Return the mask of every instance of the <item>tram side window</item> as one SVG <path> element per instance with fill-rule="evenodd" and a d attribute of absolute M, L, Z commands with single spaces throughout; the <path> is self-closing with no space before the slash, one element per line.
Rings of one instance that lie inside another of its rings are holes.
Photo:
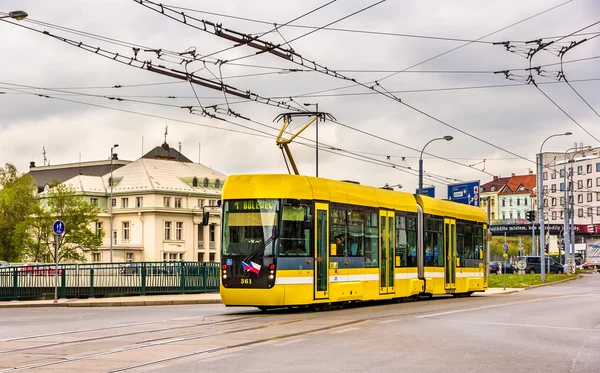
<path fill-rule="evenodd" d="M 482 225 L 476 225 L 475 228 L 474 234 L 475 254 L 475 258 L 473 262 L 473 267 L 479 267 L 479 264 L 483 262 L 484 253 L 483 244 L 483 234 L 484 230 Z"/>
<path fill-rule="evenodd" d="M 464 237 L 464 255 L 465 259 L 464 266 L 467 267 L 473 267 L 473 260 L 476 259 L 476 254 L 474 244 L 474 224 L 470 223 L 464 223 L 465 230 Z"/>
<path fill-rule="evenodd" d="M 347 211 L 344 209 L 330 208 L 330 256 L 346 256 L 347 248 Z"/>
<path fill-rule="evenodd" d="M 364 257 L 364 245 L 365 229 L 366 213 L 363 211 L 355 211 L 353 210 L 350 215 L 348 235 L 347 255 L 354 257 Z"/>
<path fill-rule="evenodd" d="M 311 247 L 311 230 L 304 227 L 305 215 L 307 214 L 311 214 L 310 208 L 298 206 L 283 205 L 282 224 L 280 238 L 280 247 L 279 256 L 312 256 Z"/>
<path fill-rule="evenodd" d="M 465 239 L 464 235 L 465 227 L 463 223 L 457 223 L 456 225 L 457 237 L 457 258 L 459 259 L 457 267 L 464 267 L 465 261 L 464 243 Z"/>
<path fill-rule="evenodd" d="M 426 223 L 425 241 L 424 250 L 425 266 L 435 266 L 444 267 L 444 244 L 443 225 L 443 221 L 439 219 L 427 218 Z"/>
<path fill-rule="evenodd" d="M 416 218 L 412 216 L 397 215 L 396 218 L 396 257 L 401 258 L 399 263 L 401 267 L 417 267 L 416 250 L 417 233 L 416 230 Z"/>
<path fill-rule="evenodd" d="M 378 241 L 378 213 L 373 213 L 368 212 L 364 215 L 366 216 L 365 227 L 365 245 L 364 249 L 365 261 L 365 267 L 378 267 L 379 248 Z"/>

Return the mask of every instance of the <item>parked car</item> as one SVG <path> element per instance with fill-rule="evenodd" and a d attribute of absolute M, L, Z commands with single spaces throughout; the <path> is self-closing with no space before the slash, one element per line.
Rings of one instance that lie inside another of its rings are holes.
<path fill-rule="evenodd" d="M 179 274 L 179 270 L 176 264 L 166 263 L 146 263 L 144 268 L 143 263 L 129 263 L 122 267 L 121 266 L 119 273 L 122 275 L 142 275 L 142 269 L 145 268 L 145 272 L 147 276 L 158 275 L 174 275 Z"/>
<path fill-rule="evenodd" d="M 11 264 L 5 261 L 0 261 L 0 269 L 2 268 L 6 268 L 11 267 Z"/>
<path fill-rule="evenodd" d="M 525 272 L 530 274 L 541 273 L 541 256 L 525 256 L 523 257 L 519 257 L 519 260 L 523 260 L 526 263 Z M 558 274 L 565 273 L 565 267 L 561 264 L 550 258 L 546 257 L 546 272 L 554 273 Z"/>
<path fill-rule="evenodd" d="M 28 263 L 19 269 L 20 274 L 23 275 L 49 276 L 55 276 L 55 272 L 59 277 L 63 274 L 61 268 L 56 271 L 54 266 L 32 263 Z"/>
<path fill-rule="evenodd" d="M 518 270 L 508 262 L 505 261 L 500 263 L 502 263 L 502 274 L 506 273 L 507 274 L 512 274 L 517 273 Z M 499 261 L 493 261 L 495 262 L 490 262 L 490 274 L 496 274 L 498 273 Z"/>
<path fill-rule="evenodd" d="M 122 275 L 141 275 L 142 265 L 141 263 L 129 263 L 124 266 L 120 268 L 119 273 Z"/>

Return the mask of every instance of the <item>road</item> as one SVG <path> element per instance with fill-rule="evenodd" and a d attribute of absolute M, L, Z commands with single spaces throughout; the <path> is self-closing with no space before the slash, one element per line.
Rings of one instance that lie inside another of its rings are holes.
<path fill-rule="evenodd" d="M 536 372 L 600 372 L 600 274 L 589 274 L 578 280 L 529 290 L 509 295 L 479 296 L 458 299 L 445 297 L 415 302 L 355 306 L 326 312 L 286 311 L 262 313 L 253 309 L 231 309 L 218 305 L 148 307 L 0 309 L 0 372 L 30 371 L 35 372 L 220 372 L 228 371 L 259 372 L 477 372 L 485 371 Z"/>

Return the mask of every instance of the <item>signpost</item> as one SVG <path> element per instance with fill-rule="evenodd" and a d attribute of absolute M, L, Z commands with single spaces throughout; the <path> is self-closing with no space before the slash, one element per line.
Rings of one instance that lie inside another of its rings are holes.
<path fill-rule="evenodd" d="M 55 246 L 55 264 L 54 279 L 55 284 L 54 303 L 58 303 L 58 250 L 61 236 L 64 234 L 65 228 L 65 224 L 60 220 L 56 220 L 53 225 L 53 231 L 55 235 L 54 248 Z"/>
<path fill-rule="evenodd" d="M 480 198 L 479 193 L 480 181 L 474 181 L 470 182 L 456 184 L 452 184 L 448 185 L 448 199 L 452 201 L 469 205 L 476 206 L 480 206 Z"/>
<path fill-rule="evenodd" d="M 425 195 L 430 197 L 435 198 L 435 186 L 430 186 L 432 187 L 423 187 L 422 190 L 421 195 Z M 416 194 L 420 194 L 418 192 L 418 187 L 416 190 Z"/>

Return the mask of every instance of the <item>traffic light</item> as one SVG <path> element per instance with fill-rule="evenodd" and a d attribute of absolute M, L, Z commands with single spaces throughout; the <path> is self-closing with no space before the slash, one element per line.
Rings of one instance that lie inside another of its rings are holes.
<path fill-rule="evenodd" d="M 526 212 L 526 218 L 529 222 L 533 222 L 535 219 L 535 211 L 531 210 L 527 211 Z"/>

